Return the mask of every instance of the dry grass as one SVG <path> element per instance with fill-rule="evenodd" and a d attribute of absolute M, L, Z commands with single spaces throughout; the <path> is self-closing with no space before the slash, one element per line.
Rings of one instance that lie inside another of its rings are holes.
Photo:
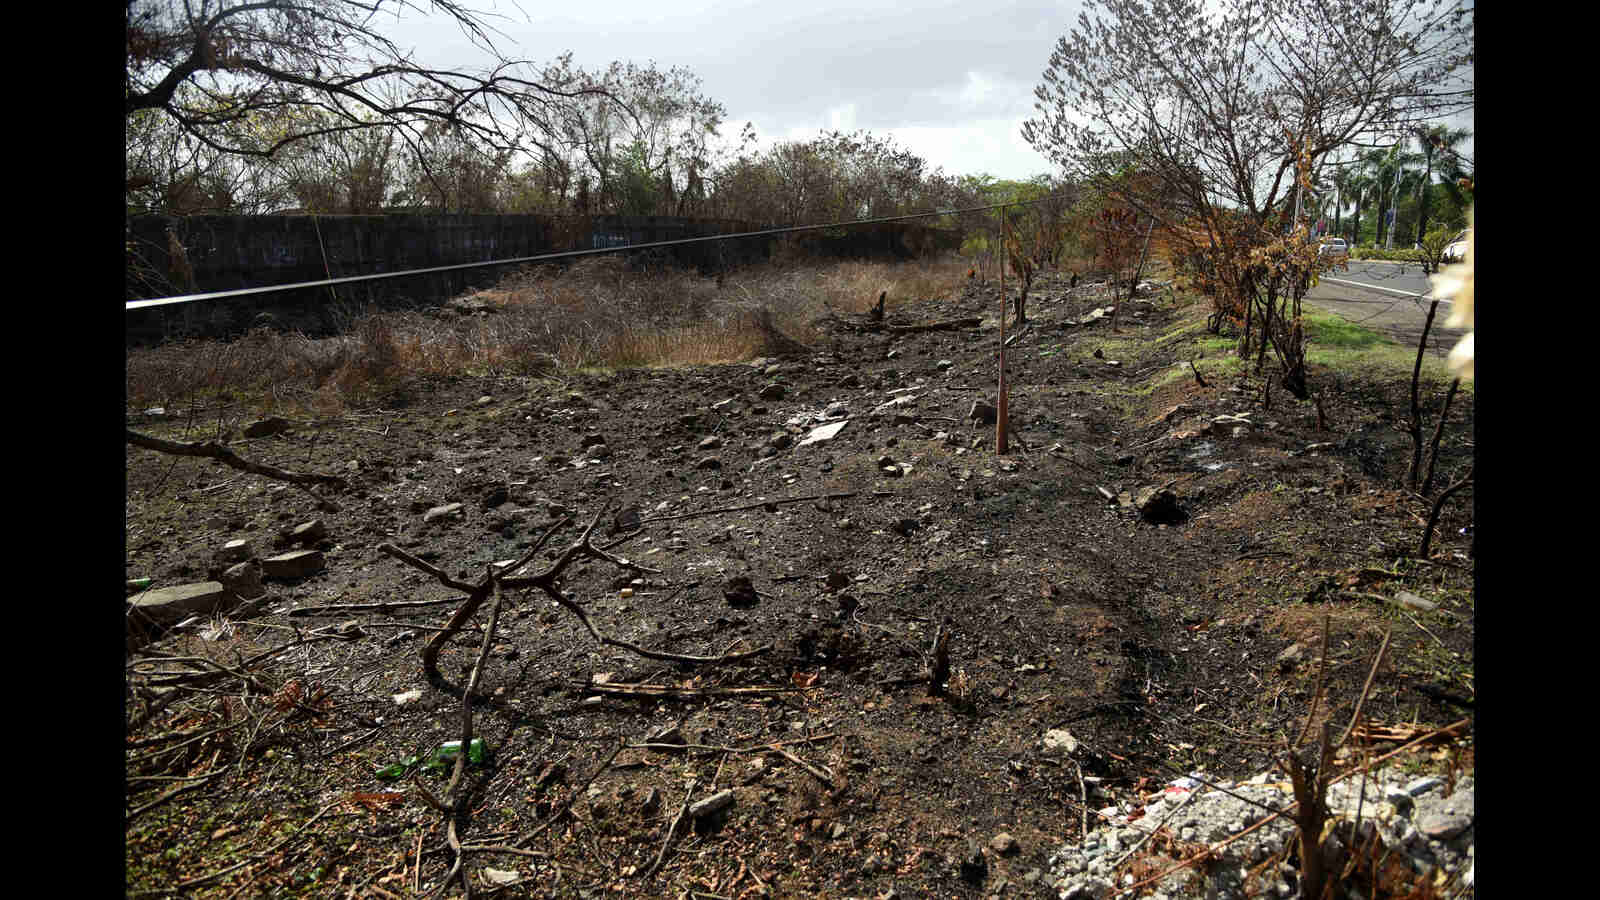
<path fill-rule="evenodd" d="M 814 344 L 820 337 L 812 325 L 832 308 L 861 313 L 887 291 L 891 307 L 954 293 L 964 279 L 968 263 L 955 257 L 898 263 L 854 262 L 761 265 L 728 273 L 722 281 L 671 268 L 645 269 L 612 255 L 583 260 L 567 268 L 548 266 L 519 271 L 471 300 L 494 308 L 486 313 L 450 314 L 370 311 L 354 317 L 341 336 L 317 339 L 259 329 L 235 341 L 191 341 L 129 351 L 126 366 L 127 403 L 133 411 L 161 405 L 174 414 L 238 404 L 269 411 L 311 411 L 327 413 L 377 400 L 401 383 L 418 378 L 466 374 L 543 374 L 558 370 L 688 365 L 742 360 Z"/>

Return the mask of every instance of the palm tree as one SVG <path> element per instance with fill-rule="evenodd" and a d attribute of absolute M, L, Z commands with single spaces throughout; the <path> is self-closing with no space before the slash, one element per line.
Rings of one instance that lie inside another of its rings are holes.
<path fill-rule="evenodd" d="M 1342 209 L 1345 202 L 1345 196 L 1348 186 L 1348 170 L 1344 167 L 1335 168 L 1334 173 L 1329 180 L 1335 190 L 1334 206 L 1335 222 L 1332 233 L 1336 235 L 1341 234 Z"/>
<path fill-rule="evenodd" d="M 1445 163 L 1444 170 L 1447 174 L 1446 183 L 1455 188 L 1456 177 L 1452 177 L 1459 168 L 1455 148 L 1472 135 L 1469 129 L 1451 129 L 1441 124 L 1420 129 L 1416 137 L 1421 148 L 1426 167 L 1419 191 L 1419 214 L 1416 240 L 1421 241 L 1426 233 L 1428 212 L 1427 203 L 1428 188 L 1431 184 L 1435 159 L 1439 158 Z"/>
<path fill-rule="evenodd" d="M 1420 155 L 1405 151 L 1405 141 L 1401 141 L 1386 149 L 1371 149 L 1360 157 L 1362 167 L 1375 183 L 1375 191 L 1378 203 L 1376 243 L 1383 244 L 1388 230 L 1385 223 L 1389 212 L 1395 205 L 1405 170 L 1421 161 Z"/>
<path fill-rule="evenodd" d="M 1359 244 L 1362 207 L 1364 199 L 1370 198 L 1376 187 L 1376 182 L 1372 176 L 1358 168 L 1353 166 L 1347 170 L 1346 182 L 1353 208 L 1351 235 L 1352 246 Z"/>

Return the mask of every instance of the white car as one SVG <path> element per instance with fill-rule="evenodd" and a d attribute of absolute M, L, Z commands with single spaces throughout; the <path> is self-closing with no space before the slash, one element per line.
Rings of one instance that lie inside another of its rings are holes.
<path fill-rule="evenodd" d="M 1349 259 L 1349 248 L 1347 242 L 1341 238 L 1325 238 L 1318 248 L 1318 257 L 1331 257 L 1337 259 Z"/>
<path fill-rule="evenodd" d="M 1466 253 L 1468 242 L 1471 236 L 1471 228 L 1461 231 L 1444 250 L 1441 257 L 1444 262 L 1459 262 L 1463 261 Z"/>

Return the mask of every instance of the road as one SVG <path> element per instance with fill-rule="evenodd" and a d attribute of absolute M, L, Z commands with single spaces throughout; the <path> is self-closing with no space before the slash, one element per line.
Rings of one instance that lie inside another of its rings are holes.
<path fill-rule="evenodd" d="M 1418 265 L 1373 261 L 1351 261 L 1346 270 L 1329 271 L 1304 298 L 1306 303 L 1387 335 L 1400 344 L 1415 348 L 1420 337 L 1430 301 L 1419 298 L 1429 290 L 1429 281 Z M 1442 358 L 1467 331 L 1461 329 L 1446 329 L 1441 326 L 1450 313 L 1450 301 L 1441 301 L 1427 344 L 1431 353 Z"/>

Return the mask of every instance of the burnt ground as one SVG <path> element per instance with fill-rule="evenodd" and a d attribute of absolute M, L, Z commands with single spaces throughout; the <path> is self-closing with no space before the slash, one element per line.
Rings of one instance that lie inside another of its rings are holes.
<path fill-rule="evenodd" d="M 205 461 L 127 450 L 127 574 L 165 585 L 207 580 L 223 542 L 249 537 L 261 557 L 290 548 L 287 529 L 320 518 L 326 569 L 299 581 L 268 581 L 269 603 L 257 616 L 206 621 L 130 655 L 206 656 L 236 671 L 177 694 L 129 680 L 128 777 L 127 872 L 129 892 L 419 896 L 439 885 L 452 860 L 443 820 L 408 782 L 384 782 L 374 771 L 461 735 L 460 689 L 482 643 L 487 608 L 441 652 L 442 685 L 424 677 L 418 654 L 454 606 L 290 616 L 299 607 L 462 596 L 376 548 L 387 541 L 465 581 L 521 553 L 570 514 L 527 571 L 544 570 L 598 512 L 597 534 L 647 574 L 594 559 L 567 568 L 560 586 L 611 637 L 691 656 L 772 648 L 732 664 L 692 667 L 597 644 L 576 617 L 536 590 L 507 592 L 472 720 L 491 754 L 466 770 L 462 841 L 520 845 L 534 855 L 469 852 L 469 877 L 489 891 L 485 867 L 521 876 L 509 895 L 849 897 L 1047 895 L 1049 853 L 1080 836 L 1085 806 L 1098 810 L 1193 769 L 1224 777 L 1263 772 L 1311 705 L 1324 620 L 1330 623 L 1325 714 L 1346 721 L 1386 628 L 1393 644 L 1364 709 L 1374 726 L 1440 726 L 1472 714 L 1474 606 L 1470 491 L 1446 507 L 1429 561 L 1412 560 L 1430 504 L 1406 492 L 1408 375 L 1341 377 L 1320 432 L 1314 407 L 1277 392 L 1263 411 L 1259 377 L 1212 372 L 1204 388 L 1178 362 L 1194 357 L 1206 310 L 1169 292 L 1126 305 L 1121 325 L 1061 326 L 1093 303 L 1049 276 L 1029 304 L 1036 323 L 1007 351 L 1014 448 L 997 457 L 993 431 L 967 419 L 974 400 L 994 398 L 995 288 L 968 284 L 956 299 L 889 305 L 891 323 L 983 316 L 980 328 L 894 335 L 834 327 L 804 353 L 747 364 L 530 378 L 480 377 L 400 385 L 379 405 L 230 445 L 249 459 L 349 477 L 330 512 L 305 492 Z M 1439 464 L 1441 484 L 1471 463 L 1473 395 L 1457 397 Z M 1175 492 L 1183 519 L 1161 525 L 1106 497 L 1155 485 Z M 727 788 L 734 802 L 678 831 L 657 872 L 650 869 L 682 804 Z M 919 677 L 938 626 L 949 628 L 950 686 L 936 697 Z M 846 404 L 849 422 L 833 440 L 795 445 L 830 405 Z M 1417 767 L 1470 764 L 1470 741 L 1393 760 Z M 628 748 L 673 725 L 694 749 Z M 210 433 L 129 415 L 132 427 L 196 440 Z M 1065 727 L 1081 742 L 1071 758 L 1041 745 L 1046 731 Z M 756 602 L 729 602 L 725 583 L 748 576 Z M 242 682 L 239 661 L 287 644 Z M 988 868 L 962 878 L 972 841 L 983 848 Z M 1438 605 L 1427 612 L 1391 602 L 1402 589 Z M 453 502 L 460 512 L 427 523 L 427 510 Z M 448 774 L 422 773 L 420 783 L 442 793 Z M 988 847 L 1002 831 L 1017 839 L 1013 853 Z M 1211 423 L 1247 413 L 1254 426 Z M 617 529 L 636 507 L 643 527 Z M 752 510 L 686 515 L 767 501 Z M 599 434 L 608 451 L 580 451 Z"/>

